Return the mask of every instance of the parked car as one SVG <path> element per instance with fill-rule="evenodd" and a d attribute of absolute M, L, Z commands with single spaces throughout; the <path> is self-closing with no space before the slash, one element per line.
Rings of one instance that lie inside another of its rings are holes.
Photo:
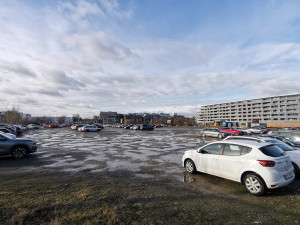
<path fill-rule="evenodd" d="M 243 132 L 230 127 L 223 127 L 221 130 L 225 132 L 227 132 L 233 135 L 243 135 Z"/>
<path fill-rule="evenodd" d="M 223 131 L 217 128 L 204 128 L 200 130 L 200 135 L 204 137 L 217 137 L 221 139 L 222 138 L 224 138 L 230 135 L 230 133 L 226 132 Z"/>
<path fill-rule="evenodd" d="M 98 127 L 94 125 L 86 125 L 84 126 L 83 126 L 79 128 L 78 127 L 78 131 L 88 132 L 91 131 L 101 131 L 101 128 Z"/>
<path fill-rule="evenodd" d="M 264 134 L 268 132 L 268 129 L 261 127 L 252 127 L 247 129 L 252 132 L 254 134 Z"/>
<path fill-rule="evenodd" d="M 5 133 L 1 131 L 0 130 L 0 134 L 5 135 L 3 136 L 7 136 L 13 139 L 17 138 L 16 137 L 16 135 L 9 133 Z"/>
<path fill-rule="evenodd" d="M 268 136 L 279 140 L 284 142 L 294 148 L 298 150 L 300 150 L 300 142 L 298 141 L 296 141 L 296 139 L 294 137 L 281 135 L 271 135 L 273 134 L 269 135 Z"/>
<path fill-rule="evenodd" d="M 249 129 L 242 127 L 238 127 L 234 129 L 241 131 L 243 134 L 244 135 L 251 135 L 252 133 Z"/>
<path fill-rule="evenodd" d="M 196 150 L 190 150 L 185 152 L 182 158 L 182 165 L 186 168 L 187 172 L 192 173 L 196 171 L 202 172 L 232 180 L 243 184 L 247 191 L 254 195 L 263 195 L 267 189 L 273 189 L 285 186 L 291 183 L 295 179 L 294 169 L 289 156 L 280 148 L 274 144 L 266 142 L 260 142 L 248 140 L 231 140 L 229 139 L 208 144 Z"/>
<path fill-rule="evenodd" d="M 83 124 L 75 124 L 71 126 L 71 129 L 75 130 L 79 130 L 77 129 L 84 126 L 84 124 Z"/>
<path fill-rule="evenodd" d="M 103 124 L 95 123 L 96 124 L 92 124 L 98 127 L 99 128 L 104 129 L 104 125 Z"/>
<path fill-rule="evenodd" d="M 14 139 L 6 135 L 0 134 L 0 155 L 11 155 L 12 157 L 17 159 L 22 158 L 27 154 L 29 154 L 37 151 L 37 142 L 33 140 L 18 139 Z"/>
<path fill-rule="evenodd" d="M 14 134 L 12 130 L 5 127 L 0 127 L 0 131 L 4 132 L 2 133 L 7 133 Z"/>
<path fill-rule="evenodd" d="M 275 144 L 279 147 L 289 155 L 293 165 L 294 169 L 295 176 L 298 177 L 300 173 L 300 169 L 299 171 L 300 165 L 300 151 L 295 150 L 295 149 L 284 142 L 277 139 L 271 136 L 261 136 L 257 137 L 229 137 L 225 139 L 230 140 L 247 140 L 259 142 L 266 142 Z"/>
<path fill-rule="evenodd" d="M 52 124 L 48 127 L 51 128 L 59 128 L 61 127 L 57 124 Z"/>
<path fill-rule="evenodd" d="M 140 129 L 143 130 L 152 130 L 155 128 L 153 126 L 145 124 L 141 125 L 140 124 Z"/>
<path fill-rule="evenodd" d="M 26 127 L 28 127 L 28 129 L 39 129 L 39 126 L 35 124 L 30 124 Z"/>
<path fill-rule="evenodd" d="M 140 125 L 135 125 L 131 127 L 129 128 L 135 130 L 140 130 Z"/>

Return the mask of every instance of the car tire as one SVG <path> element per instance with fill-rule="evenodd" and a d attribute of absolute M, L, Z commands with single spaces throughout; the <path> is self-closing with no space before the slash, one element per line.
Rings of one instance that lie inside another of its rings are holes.
<path fill-rule="evenodd" d="M 222 139 L 223 137 L 222 133 L 221 135 L 220 133 L 218 136 L 219 139 Z"/>
<path fill-rule="evenodd" d="M 252 174 L 248 174 L 243 177 L 243 182 L 245 189 L 253 195 L 255 195 L 260 196 L 264 194 L 266 190 L 267 189 L 265 184 L 262 178 L 261 179 L 258 175 Z"/>
<path fill-rule="evenodd" d="M 295 178 L 298 178 L 299 176 L 299 168 L 293 161 L 292 164 L 294 168 Z"/>
<path fill-rule="evenodd" d="M 196 169 L 194 162 L 190 159 L 187 159 L 185 162 L 185 167 L 187 172 L 191 173 L 195 173 Z"/>
<path fill-rule="evenodd" d="M 86 132 L 89 132 L 89 129 L 87 129 Z"/>
<path fill-rule="evenodd" d="M 206 137 L 206 134 L 204 133 L 203 132 L 202 137 Z"/>
<path fill-rule="evenodd" d="M 238 132 L 236 132 L 235 131 L 234 136 L 238 136 Z"/>
<path fill-rule="evenodd" d="M 18 146 L 18 147 L 13 148 L 11 152 L 11 154 L 12 158 L 19 159 L 25 157 L 26 153 L 26 148 L 22 146 Z"/>

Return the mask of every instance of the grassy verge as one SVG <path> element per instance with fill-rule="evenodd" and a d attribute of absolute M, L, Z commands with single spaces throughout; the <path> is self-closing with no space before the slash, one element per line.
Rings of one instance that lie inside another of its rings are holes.
<path fill-rule="evenodd" d="M 219 194 L 214 194 L 210 191 L 204 191 L 198 188 L 193 184 L 180 183 L 165 179 L 137 179 L 131 173 L 119 172 L 118 173 L 94 174 L 81 173 L 70 175 L 66 174 L 26 173 L 6 176 L 0 173 L 0 224 L 50 224 L 54 225 L 65 224 L 291 224 L 300 223 L 300 211 L 299 201 L 289 202 L 285 207 L 276 205 L 286 196 L 273 197 L 254 197 L 244 192 L 235 196 L 223 196 Z"/>

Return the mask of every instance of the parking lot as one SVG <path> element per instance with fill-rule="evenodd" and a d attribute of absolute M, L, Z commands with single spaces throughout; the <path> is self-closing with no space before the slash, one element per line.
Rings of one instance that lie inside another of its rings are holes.
<path fill-rule="evenodd" d="M 181 164 L 181 158 L 185 150 L 194 149 L 217 139 L 200 137 L 198 128 L 158 128 L 153 131 L 131 130 L 108 127 L 99 132 L 80 132 L 65 128 L 30 130 L 25 133 L 23 138 L 35 139 L 38 143 L 38 152 L 19 160 L 14 160 L 9 157 L 0 157 L 0 180 L 1 185 L 0 196 L 0 224 L 7 224 L 21 223 L 26 224 L 64 224 L 68 223 L 79 224 L 86 222 L 92 224 L 106 223 L 117 224 L 169 224 L 272 224 L 295 224 L 300 223 L 300 183 L 297 179 L 290 186 L 269 192 L 266 196 L 256 197 L 249 194 L 241 184 L 216 177 L 199 173 L 191 175 L 187 173 Z"/>

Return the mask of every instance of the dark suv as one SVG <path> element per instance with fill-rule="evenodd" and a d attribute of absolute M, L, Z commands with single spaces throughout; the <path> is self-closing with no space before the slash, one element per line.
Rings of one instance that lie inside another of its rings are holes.
<path fill-rule="evenodd" d="M 29 154 L 37 151 L 37 142 L 32 140 L 18 139 L 13 139 L 10 137 L 4 134 L 0 134 L 0 155 L 10 155 L 14 158 L 18 158 L 16 159 L 22 158 L 27 154 Z"/>

